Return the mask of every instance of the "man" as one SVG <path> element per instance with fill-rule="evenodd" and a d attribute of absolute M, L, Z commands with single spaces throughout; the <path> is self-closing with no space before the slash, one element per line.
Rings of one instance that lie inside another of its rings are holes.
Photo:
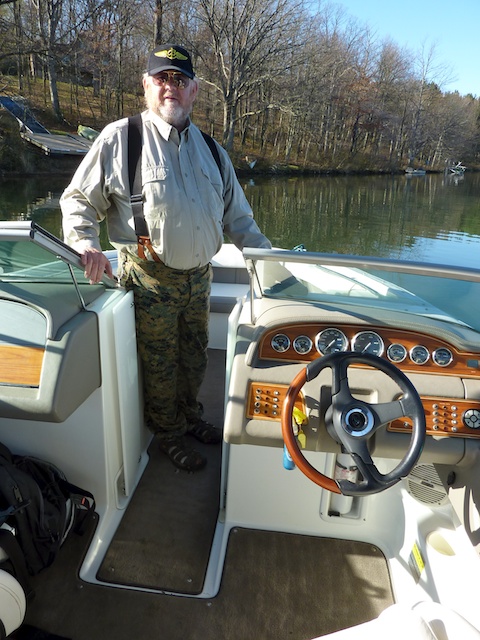
<path fill-rule="evenodd" d="M 210 261 L 221 246 L 224 232 L 240 250 L 245 246 L 271 248 L 271 243 L 258 229 L 227 153 L 217 145 L 221 171 L 201 132 L 189 119 L 198 91 L 198 86 L 189 52 L 180 46 L 169 43 L 158 47 L 150 54 L 143 84 L 147 108 L 142 114 L 142 151 L 141 155 L 143 211 L 148 230 L 147 242 L 138 242 L 130 202 L 127 143 L 128 120 L 124 119 L 110 124 L 104 129 L 79 167 L 61 199 L 65 241 L 81 253 L 86 276 L 93 283 L 99 281 L 104 273 L 112 277 L 112 268 L 100 249 L 99 224 L 106 217 L 110 241 L 119 251 L 122 281 L 125 287 L 134 291 L 138 348 L 143 368 L 146 424 L 156 436 L 161 449 L 179 469 L 194 472 L 206 464 L 205 458 L 187 443 L 187 433 L 205 443 L 218 443 L 221 438 L 220 431 L 202 419 L 202 407 L 197 398 L 207 362 L 209 295 L 212 271 Z"/>

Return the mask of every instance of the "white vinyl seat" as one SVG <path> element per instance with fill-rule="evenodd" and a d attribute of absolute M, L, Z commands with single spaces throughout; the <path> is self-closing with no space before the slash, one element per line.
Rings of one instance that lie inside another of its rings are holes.
<path fill-rule="evenodd" d="M 316 638 L 315 640 L 383 640 L 436 640 L 480 640 L 480 631 L 474 627 L 459 614 L 437 603 L 431 602 L 420 602 L 412 608 L 397 604 L 390 606 L 372 621 Z"/>
<path fill-rule="evenodd" d="M 0 569 L 0 638 L 4 638 L 14 632 L 22 623 L 24 619 L 26 610 L 26 600 L 24 591 L 19 582 L 9 573 Z"/>

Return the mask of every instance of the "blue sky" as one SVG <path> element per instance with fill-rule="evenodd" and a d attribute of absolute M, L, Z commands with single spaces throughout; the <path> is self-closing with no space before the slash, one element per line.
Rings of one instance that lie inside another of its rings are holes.
<path fill-rule="evenodd" d="M 401 47 L 416 53 L 420 52 L 424 44 L 428 49 L 435 44 L 435 62 L 440 65 L 449 66 L 451 81 L 441 86 L 444 91 L 457 91 L 463 95 L 470 93 L 480 98 L 480 0 L 335 0 L 334 4 L 343 7 L 347 16 L 357 19 L 360 25 L 368 24 L 371 30 L 380 41 L 388 37 Z"/>

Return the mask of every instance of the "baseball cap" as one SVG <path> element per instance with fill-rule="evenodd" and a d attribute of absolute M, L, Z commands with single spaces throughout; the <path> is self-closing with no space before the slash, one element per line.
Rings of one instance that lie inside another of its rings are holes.
<path fill-rule="evenodd" d="M 193 79 L 194 74 L 191 58 L 189 52 L 184 48 L 175 44 L 167 43 L 156 47 L 151 53 L 148 60 L 147 71 L 147 75 L 155 75 L 161 71 L 170 70 L 175 70 L 180 72 Z"/>

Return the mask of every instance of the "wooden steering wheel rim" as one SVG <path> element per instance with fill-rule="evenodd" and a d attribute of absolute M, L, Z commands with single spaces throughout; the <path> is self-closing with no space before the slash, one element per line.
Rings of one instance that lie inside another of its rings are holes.
<path fill-rule="evenodd" d="M 292 428 L 292 417 L 296 399 L 301 389 L 307 380 L 307 369 L 303 368 L 294 378 L 287 392 L 283 405 L 281 415 L 282 435 L 288 451 L 293 461 L 302 473 L 310 480 L 319 486 L 332 492 L 341 495 L 341 491 L 338 485 L 333 479 L 326 476 L 313 467 L 306 459 L 303 455 L 299 447 Z"/>

